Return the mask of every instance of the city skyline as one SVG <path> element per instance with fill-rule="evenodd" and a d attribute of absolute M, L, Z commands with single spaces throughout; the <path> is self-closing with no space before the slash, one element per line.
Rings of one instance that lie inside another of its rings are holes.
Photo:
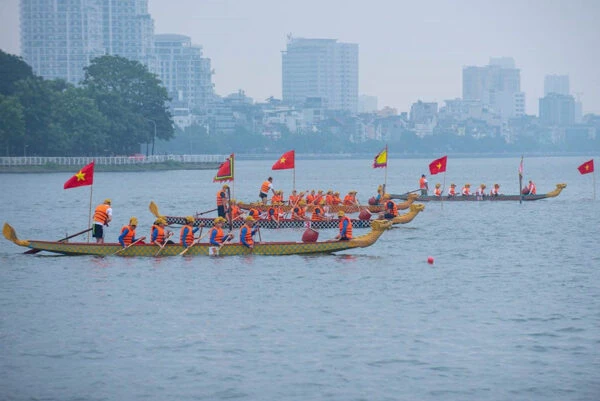
<path fill-rule="evenodd" d="M 595 71 L 600 57 L 595 50 L 600 30 L 596 25 L 600 12 L 600 5 L 592 1 L 567 2 L 561 1 L 535 1 L 524 4 L 513 0 L 497 4 L 490 2 L 461 1 L 457 3 L 438 1 L 422 4 L 370 1 L 368 10 L 357 2 L 321 2 L 307 0 L 298 7 L 293 2 L 266 0 L 244 2 L 213 0 L 198 2 L 186 0 L 149 0 L 149 11 L 154 21 L 156 34 L 172 33 L 190 36 L 193 43 L 203 47 L 205 57 L 210 58 L 215 72 L 213 79 L 216 94 L 224 96 L 242 89 L 258 102 L 271 96 L 282 98 L 281 68 L 281 52 L 285 50 L 288 33 L 295 37 L 336 39 L 342 42 L 359 44 L 359 95 L 377 96 L 380 108 L 390 106 L 402 111 L 409 111 L 411 104 L 419 100 L 439 103 L 462 96 L 462 68 L 469 65 L 482 66 L 488 64 L 490 57 L 512 56 L 521 72 L 521 88 L 526 94 L 526 113 L 538 115 L 538 99 L 544 95 L 544 79 L 546 75 L 569 75 L 571 94 L 581 97 L 584 112 L 600 113 L 600 79 Z M 19 0 L 0 0 L 0 48 L 10 53 L 21 54 L 19 43 Z"/>

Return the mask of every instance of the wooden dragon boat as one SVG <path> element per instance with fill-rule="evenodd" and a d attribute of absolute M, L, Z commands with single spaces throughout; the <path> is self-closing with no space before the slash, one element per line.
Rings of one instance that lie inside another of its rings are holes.
<path fill-rule="evenodd" d="M 261 219 L 258 223 L 260 228 L 269 229 L 300 228 L 309 226 L 314 229 L 338 229 L 340 220 L 336 218 L 328 220 L 317 221 L 295 220 L 287 218 L 282 218 L 278 220 L 273 220 Z M 391 220 L 393 224 L 405 224 L 411 222 L 416 216 L 420 212 L 424 209 L 424 205 L 420 204 L 411 204 L 409 212 L 398 216 Z M 158 206 L 151 200 L 149 207 L 152 214 L 157 218 L 162 217 L 167 221 L 167 225 L 182 225 L 186 224 L 186 216 L 165 216 L 160 214 L 158 210 Z M 214 222 L 214 218 L 203 217 L 195 216 L 194 226 L 212 227 Z M 372 220 L 368 219 L 351 219 L 352 223 L 354 229 L 369 228 Z M 243 219 L 237 219 L 232 222 L 232 228 L 240 228 L 244 223 Z"/>
<path fill-rule="evenodd" d="M 371 224 L 372 229 L 367 233 L 347 241 L 331 240 L 312 242 L 296 242 L 290 241 L 268 242 L 256 242 L 254 248 L 250 249 L 238 243 L 225 244 L 221 247 L 215 247 L 208 243 L 199 243 L 192 245 L 184 255 L 189 256 L 214 256 L 218 255 L 225 256 L 254 254 L 259 255 L 290 255 L 332 253 L 355 248 L 363 248 L 373 245 L 385 230 L 389 229 L 393 223 L 383 220 L 373 220 Z M 31 240 L 20 240 L 15 231 L 9 224 L 5 223 L 3 227 L 3 234 L 9 240 L 20 246 L 30 248 L 30 250 L 45 251 L 62 255 L 123 256 L 153 257 L 158 255 L 163 256 L 176 256 L 181 254 L 184 249 L 182 245 L 174 244 L 165 245 L 162 249 L 159 245 L 149 244 L 135 244 L 125 248 L 117 243 L 108 243 L 100 244 L 96 243 Z"/>
<path fill-rule="evenodd" d="M 492 196 L 486 195 L 482 197 L 479 197 L 473 194 L 468 196 L 458 195 L 451 197 L 445 195 L 440 197 L 431 195 L 423 196 L 419 196 L 417 200 L 425 202 L 429 201 L 436 202 L 451 202 L 474 201 L 518 201 L 522 199 L 524 201 L 531 201 L 550 198 L 557 197 L 567 185 L 566 183 L 559 183 L 554 190 L 545 194 L 527 195 L 504 195 Z M 392 199 L 407 199 L 408 194 L 390 194 Z"/>
<path fill-rule="evenodd" d="M 382 203 L 377 205 L 328 205 L 324 206 L 329 213 L 336 213 L 341 210 L 348 214 L 353 213 L 357 213 L 365 209 L 372 213 L 384 212 L 385 207 Z M 247 203 L 239 202 L 238 206 L 242 209 L 248 210 L 253 208 L 263 212 L 267 211 L 271 205 L 264 205 L 258 202 L 254 203 Z M 407 210 L 413 202 L 419 198 L 419 194 L 409 194 L 404 200 L 404 202 L 397 204 L 398 210 Z M 281 205 L 280 207 L 282 211 L 288 213 L 293 209 L 293 205 Z M 306 205 L 306 212 L 313 212 L 315 205 Z"/>

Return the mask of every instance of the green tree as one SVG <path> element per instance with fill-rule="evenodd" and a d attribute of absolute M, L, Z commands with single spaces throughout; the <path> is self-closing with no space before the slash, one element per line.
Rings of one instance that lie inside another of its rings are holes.
<path fill-rule="evenodd" d="M 23 108 L 16 97 L 10 96 L 5 96 L 0 93 L 0 142 L 5 151 L 1 153 L 7 156 L 16 155 L 18 151 L 16 147 L 18 143 L 21 143 L 25 132 L 25 125 Z"/>
<path fill-rule="evenodd" d="M 34 77 L 31 67 L 20 57 L 6 53 L 0 49 L 0 94 L 7 95 L 12 95 L 15 91 L 15 83 L 22 80 Z"/>
<path fill-rule="evenodd" d="M 172 118 L 167 105 L 169 100 L 167 92 L 156 75 L 149 72 L 145 66 L 138 62 L 117 56 L 103 56 L 92 60 L 91 64 L 85 68 L 85 77 L 82 83 L 96 102 L 99 109 L 108 120 L 109 128 L 108 149 L 114 154 L 133 153 L 138 152 L 141 144 L 154 142 L 154 124 L 156 124 L 156 137 L 165 140 L 171 139 L 174 135 Z"/>

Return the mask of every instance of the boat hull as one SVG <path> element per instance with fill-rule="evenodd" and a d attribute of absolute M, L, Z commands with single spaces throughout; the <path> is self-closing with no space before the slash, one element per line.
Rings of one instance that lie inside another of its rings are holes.
<path fill-rule="evenodd" d="M 294 255 L 332 253 L 355 248 L 361 248 L 370 246 L 376 242 L 383 232 L 391 227 L 391 221 L 375 220 L 372 224 L 372 230 L 365 234 L 346 241 L 332 240 L 316 242 L 257 242 L 252 250 L 238 243 L 227 244 L 221 247 L 215 247 L 208 243 L 198 243 L 192 246 L 186 251 L 185 256 L 229 256 L 254 254 L 255 255 Z M 94 243 L 29 240 L 19 240 L 11 226 L 5 225 L 3 231 L 6 238 L 18 245 L 32 249 L 64 255 L 113 256 L 150 257 L 158 256 L 176 256 L 181 254 L 184 249 L 183 245 L 173 244 L 165 245 L 161 250 L 158 245 L 150 244 L 137 244 L 124 248 L 117 243 L 106 243 L 102 244 Z"/>

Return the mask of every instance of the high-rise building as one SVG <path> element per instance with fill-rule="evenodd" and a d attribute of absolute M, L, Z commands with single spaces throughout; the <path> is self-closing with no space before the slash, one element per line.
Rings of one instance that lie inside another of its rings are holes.
<path fill-rule="evenodd" d="M 199 110 L 203 110 L 212 99 L 214 94 L 212 81 L 211 60 L 203 57 L 202 47 L 192 44 L 190 37 L 176 34 L 161 34 L 154 36 L 154 46 L 156 58 L 156 73 L 163 83 L 171 99 L 171 107 L 175 115 L 180 114 L 187 114 Z"/>
<path fill-rule="evenodd" d="M 288 104 L 297 105 L 303 104 L 307 98 L 321 98 L 329 110 L 344 110 L 355 114 L 358 109 L 358 44 L 339 43 L 334 39 L 317 39 L 295 38 L 289 37 L 286 50 L 282 52 L 282 100 Z"/>
<path fill-rule="evenodd" d="M 516 68 L 512 58 L 502 57 L 504 58 L 491 58 L 489 65 L 481 67 L 475 66 L 468 66 L 463 68 L 463 100 L 468 101 L 479 101 L 493 112 L 499 115 L 504 120 L 520 116 L 525 114 L 525 95 L 520 89 L 520 70 Z"/>
<path fill-rule="evenodd" d="M 569 75 L 546 75 L 544 79 L 544 97 L 551 93 L 554 93 L 564 95 L 570 95 L 569 80 Z"/>
<path fill-rule="evenodd" d="M 539 116 L 541 123 L 549 125 L 557 125 L 561 126 L 574 124 L 576 108 L 575 100 L 573 96 L 554 93 L 550 93 L 544 97 L 539 99 Z"/>
<path fill-rule="evenodd" d="M 147 0 L 21 0 L 20 6 L 21 20 L 21 37 L 22 55 L 25 61 L 31 65 L 36 74 L 48 79 L 61 78 L 73 83 L 78 83 L 84 76 L 83 68 L 95 57 L 106 54 L 122 56 L 149 65 L 151 70 L 153 37 L 153 22 L 147 10 Z"/>

